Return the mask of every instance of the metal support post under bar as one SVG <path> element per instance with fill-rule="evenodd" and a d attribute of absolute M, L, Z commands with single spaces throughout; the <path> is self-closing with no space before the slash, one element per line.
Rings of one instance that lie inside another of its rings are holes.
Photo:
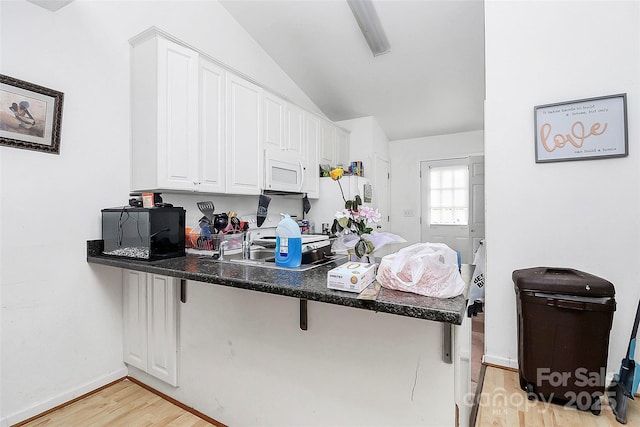
<path fill-rule="evenodd" d="M 187 294 L 186 288 L 187 288 L 185 279 L 181 279 L 180 282 L 180 300 L 182 303 L 186 303 L 187 297 L 186 292 Z"/>
<path fill-rule="evenodd" d="M 453 363 L 452 335 L 452 331 L 453 327 L 450 323 L 443 323 L 443 330 L 442 353 L 442 361 L 449 364 Z"/>
<path fill-rule="evenodd" d="M 307 310 L 307 300 L 303 299 L 300 299 L 300 329 L 304 331 L 306 331 L 308 327 Z"/>

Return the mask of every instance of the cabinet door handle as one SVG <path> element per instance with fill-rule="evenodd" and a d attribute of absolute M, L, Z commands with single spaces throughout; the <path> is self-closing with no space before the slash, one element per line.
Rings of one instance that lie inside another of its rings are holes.
<path fill-rule="evenodd" d="M 587 306 L 584 302 L 576 301 L 559 300 L 555 300 L 552 304 L 547 304 L 550 305 L 554 305 L 559 308 L 566 309 L 585 311 Z"/>

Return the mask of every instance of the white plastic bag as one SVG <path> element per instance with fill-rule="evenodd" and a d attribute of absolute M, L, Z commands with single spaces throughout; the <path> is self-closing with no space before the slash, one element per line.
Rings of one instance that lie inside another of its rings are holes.
<path fill-rule="evenodd" d="M 465 285 L 458 269 L 458 260 L 457 253 L 444 244 L 440 243 L 418 243 L 404 248 L 394 254 L 387 255 L 382 258 L 376 277 L 378 282 L 385 288 L 415 293 L 421 295 L 442 298 L 449 298 L 459 295 L 464 291 Z"/>
<path fill-rule="evenodd" d="M 484 287 L 485 283 L 485 261 L 486 259 L 484 242 L 481 243 L 476 252 L 473 263 L 475 266 L 474 272 L 472 277 L 470 293 L 470 299 L 471 303 L 478 301 L 484 301 L 485 293 Z"/>

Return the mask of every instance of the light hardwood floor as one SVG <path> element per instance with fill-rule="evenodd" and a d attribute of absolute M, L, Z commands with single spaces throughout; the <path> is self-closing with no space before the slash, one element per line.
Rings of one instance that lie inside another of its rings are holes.
<path fill-rule="evenodd" d="M 129 427 L 150 426 L 195 427 L 217 427 L 212 424 L 131 381 L 124 379 L 70 404 L 27 422 L 20 423 L 15 426 L 26 427 L 46 426 L 51 427 L 102 427 L 125 426 Z M 605 401 L 601 415 L 596 416 L 588 412 L 553 404 L 527 400 L 525 392 L 520 389 L 517 371 L 488 366 L 485 368 L 475 427 L 577 427 L 606 427 L 621 426 L 616 421 L 611 409 Z M 628 402 L 628 419 L 627 426 L 640 426 L 640 399 Z"/>
<path fill-rule="evenodd" d="M 480 399 L 476 424 L 477 427 L 496 427 L 500 426 L 509 427 L 537 427 L 542 426 L 557 427 L 605 427 L 622 426 L 616 420 L 611 408 L 605 400 L 602 406 L 602 412 L 598 417 L 587 411 L 581 411 L 571 407 L 566 407 L 562 405 L 528 400 L 524 391 L 520 389 L 518 372 L 495 367 L 487 366 L 485 372 Z M 640 400 L 628 400 L 627 417 L 627 426 L 640 426 Z"/>
<path fill-rule="evenodd" d="M 27 427 L 45 426 L 50 427 L 102 427 L 125 426 L 129 427 L 148 426 L 203 427 L 214 427 L 216 426 L 183 409 L 131 381 L 125 379 L 73 403 L 26 423 L 20 423 L 16 426 Z"/>

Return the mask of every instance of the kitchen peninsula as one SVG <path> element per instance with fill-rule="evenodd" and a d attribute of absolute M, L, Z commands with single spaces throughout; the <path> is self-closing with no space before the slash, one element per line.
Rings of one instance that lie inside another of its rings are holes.
<path fill-rule="evenodd" d="M 375 301 L 358 300 L 357 294 L 326 289 L 326 272 L 343 261 L 337 261 L 305 271 L 292 271 L 226 262 L 216 262 L 194 255 L 150 262 L 130 260 L 102 255 L 102 240 L 87 241 L 87 262 L 100 269 L 102 265 L 180 279 L 183 300 L 178 309 L 178 387 L 172 387 L 151 374 L 129 365 L 129 375 L 227 425 L 423 425 L 428 426 L 455 425 L 456 415 L 465 426 L 472 397 L 467 387 L 469 323 L 465 317 L 466 297 L 462 295 L 449 299 L 429 298 L 382 288 Z M 469 283 L 472 267 L 463 265 L 462 276 Z M 307 300 L 309 323 L 306 330 Z"/>
<path fill-rule="evenodd" d="M 465 313 L 466 303 L 465 295 L 447 299 L 433 298 L 382 288 L 376 300 L 359 300 L 356 293 L 331 290 L 326 287 L 327 272 L 345 261 L 339 261 L 305 271 L 289 271 L 235 263 L 217 262 L 205 259 L 201 256 L 188 254 L 184 257 L 148 262 L 102 255 L 102 240 L 87 241 L 87 262 L 152 273 L 201 282 L 299 298 L 304 300 L 328 303 L 457 325 L 461 324 Z M 468 284 L 470 271 L 469 266 L 464 266 L 463 277 Z"/>

